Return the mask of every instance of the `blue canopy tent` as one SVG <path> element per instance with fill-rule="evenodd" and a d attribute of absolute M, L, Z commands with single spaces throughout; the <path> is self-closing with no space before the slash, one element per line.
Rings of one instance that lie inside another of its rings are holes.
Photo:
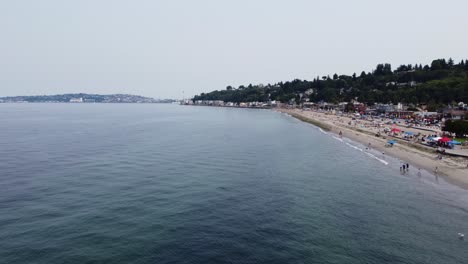
<path fill-rule="evenodd" d="M 448 142 L 448 144 L 455 145 L 461 145 L 461 142 L 454 140 L 452 140 Z"/>
<path fill-rule="evenodd" d="M 393 145 L 397 143 L 395 140 L 389 140 L 387 143 L 391 145 Z"/>
<path fill-rule="evenodd" d="M 404 133 L 407 135 L 414 135 L 414 133 L 412 132 L 407 131 L 407 132 Z"/>

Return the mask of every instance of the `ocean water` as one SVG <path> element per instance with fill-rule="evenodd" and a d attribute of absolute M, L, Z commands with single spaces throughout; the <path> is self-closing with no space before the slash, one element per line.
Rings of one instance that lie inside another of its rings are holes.
<path fill-rule="evenodd" d="M 400 161 L 381 155 L 347 139 L 341 140 L 310 125 L 273 111 L 146 104 L 0 104 L 0 263 L 290 263 L 468 263 L 468 240 L 458 240 L 458 232 L 468 234 L 468 191 L 446 183 L 444 179 L 425 172 L 419 177 L 412 166 L 405 176 L 399 173 Z"/>

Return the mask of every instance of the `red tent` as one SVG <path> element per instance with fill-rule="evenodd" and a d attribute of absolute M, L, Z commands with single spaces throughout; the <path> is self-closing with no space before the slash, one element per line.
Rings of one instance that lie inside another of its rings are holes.
<path fill-rule="evenodd" d="M 450 141 L 451 141 L 451 139 L 446 137 L 444 137 L 438 140 L 440 142 L 446 143 Z"/>
<path fill-rule="evenodd" d="M 394 132 L 401 132 L 401 130 L 397 128 L 392 128 L 391 131 Z"/>

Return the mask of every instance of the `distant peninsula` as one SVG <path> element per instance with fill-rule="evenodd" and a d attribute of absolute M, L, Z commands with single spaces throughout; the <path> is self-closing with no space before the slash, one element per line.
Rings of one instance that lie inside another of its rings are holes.
<path fill-rule="evenodd" d="M 156 99 L 137 95 L 123 94 L 111 94 L 107 95 L 95 94 L 77 93 L 72 94 L 45 95 L 27 96 L 22 96 L 0 97 L 0 103 L 171 103 L 176 102 L 176 100 L 170 99 Z"/>

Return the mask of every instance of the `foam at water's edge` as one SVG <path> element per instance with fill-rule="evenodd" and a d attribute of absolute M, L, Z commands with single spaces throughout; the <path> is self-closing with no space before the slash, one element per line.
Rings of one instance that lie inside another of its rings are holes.
<path fill-rule="evenodd" d="M 364 150 L 363 149 L 356 146 L 347 142 L 343 141 L 343 139 L 332 135 L 333 138 L 341 142 L 345 142 L 349 147 L 353 148 L 362 152 L 364 152 Z M 379 158 L 371 153 L 370 153 L 366 151 L 365 153 L 372 158 L 376 159 L 377 160 L 385 165 L 386 165 L 390 164 L 388 162 L 384 160 Z M 319 131 L 323 133 L 324 134 L 328 135 L 330 133 L 325 132 L 322 128 L 318 127 L 317 127 Z M 290 114 L 282 112 L 286 115 L 292 117 Z M 348 139 L 348 140 L 352 141 L 349 139 Z"/>
<path fill-rule="evenodd" d="M 365 152 L 367 155 L 377 160 L 386 165 L 390 164 L 386 161 L 382 159 L 381 159 L 374 155 L 368 152 Z M 360 151 L 363 152 L 364 152 L 364 150 L 358 147 L 347 142 L 346 143 L 345 141 L 346 145 L 350 146 L 350 147 Z"/>
<path fill-rule="evenodd" d="M 319 127 L 318 129 L 323 133 L 325 134 L 329 134 L 323 130 Z"/>
<path fill-rule="evenodd" d="M 350 147 L 360 151 L 362 152 L 364 150 L 347 142 L 346 143 L 345 141 L 346 145 L 350 146 Z"/>
<path fill-rule="evenodd" d="M 377 157 L 374 155 L 368 152 L 366 152 L 366 154 L 377 160 L 386 165 L 390 164 L 386 161 Z"/>
<path fill-rule="evenodd" d="M 341 142 L 343 142 L 343 139 L 338 137 L 333 136 L 333 138 Z"/>

